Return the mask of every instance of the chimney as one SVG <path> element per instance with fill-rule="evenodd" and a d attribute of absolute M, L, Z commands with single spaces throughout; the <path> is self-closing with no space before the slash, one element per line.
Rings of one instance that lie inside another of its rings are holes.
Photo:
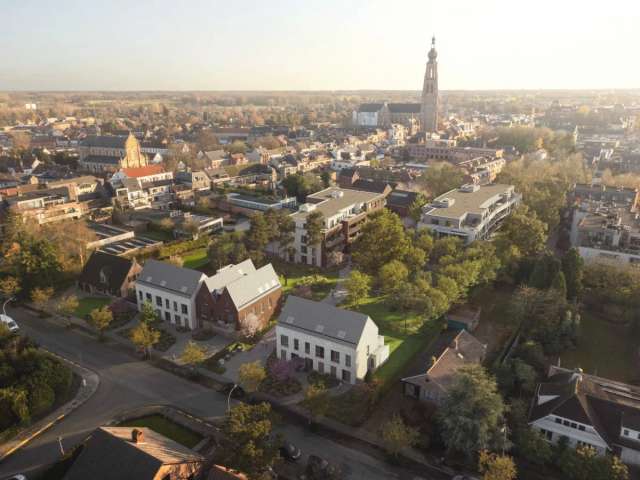
<path fill-rule="evenodd" d="M 457 337 L 455 338 L 454 338 L 450 346 L 450 348 L 455 349 L 453 350 L 458 350 L 458 341 Z"/>
<path fill-rule="evenodd" d="M 131 438 L 132 442 L 137 444 L 145 442 L 144 441 L 144 436 L 143 431 L 140 430 L 136 428 L 134 428 L 131 433 Z"/>

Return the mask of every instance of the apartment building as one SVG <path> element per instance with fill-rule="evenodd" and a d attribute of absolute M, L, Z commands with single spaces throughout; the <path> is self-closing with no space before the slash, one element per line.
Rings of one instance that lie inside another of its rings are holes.
<path fill-rule="evenodd" d="M 480 157 L 493 158 L 502 158 L 504 151 L 501 149 L 481 148 L 475 147 L 463 147 L 457 146 L 455 140 L 437 139 L 427 139 L 424 143 L 412 144 L 408 145 L 408 151 L 410 158 L 414 161 L 419 161 L 423 162 L 429 160 L 447 161 L 455 164 Z"/>
<path fill-rule="evenodd" d="M 290 261 L 322 267 L 328 265 L 328 256 L 332 251 L 348 252 L 350 245 L 356 240 L 363 225 L 371 214 L 385 207 L 385 194 L 379 193 L 342 188 L 334 186 L 307 196 L 306 203 L 301 205 L 299 211 L 291 215 L 296 225 L 293 247 L 295 251 L 292 257 L 284 257 Z M 322 241 L 316 245 L 308 244 L 307 219 L 312 212 L 317 212 L 321 213 L 322 231 Z"/>
<path fill-rule="evenodd" d="M 474 184 L 466 184 L 459 188 L 450 191 L 440 196 L 424 207 L 421 219 L 417 228 L 427 228 L 439 236 L 458 236 L 467 244 L 477 240 L 488 239 L 499 226 L 502 220 L 508 216 L 517 206 L 521 200 L 521 195 L 516 193 L 513 185 L 494 184 L 482 186 Z"/>
<path fill-rule="evenodd" d="M 298 358 L 302 360 L 306 368 L 330 375 L 345 382 L 354 384 L 358 380 L 362 380 L 368 371 L 374 371 L 388 359 L 389 347 L 385 343 L 384 336 L 379 335 L 378 327 L 367 315 L 338 308 L 326 303 L 312 301 L 290 295 L 283 308 L 276 326 L 277 354 L 278 358 L 289 361 Z"/>

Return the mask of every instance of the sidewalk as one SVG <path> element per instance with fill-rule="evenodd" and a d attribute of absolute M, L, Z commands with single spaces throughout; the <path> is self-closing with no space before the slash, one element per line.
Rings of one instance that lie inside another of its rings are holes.
<path fill-rule="evenodd" d="M 329 295 L 322 300 L 323 303 L 327 303 L 336 306 L 341 303 L 346 299 L 347 293 L 346 289 L 344 286 L 344 281 L 349 275 L 351 271 L 351 265 L 349 264 L 343 268 L 339 272 L 339 278 L 336 284 L 336 287 L 331 291 Z"/>
<path fill-rule="evenodd" d="M 20 432 L 17 436 L 0 446 L 0 462 L 20 448 L 22 447 L 55 424 L 60 421 L 87 401 L 97 390 L 100 382 L 99 377 L 96 373 L 49 351 L 41 347 L 39 348 L 69 366 L 81 379 L 81 384 L 74 398 L 51 413 L 44 418 L 36 422 Z"/>

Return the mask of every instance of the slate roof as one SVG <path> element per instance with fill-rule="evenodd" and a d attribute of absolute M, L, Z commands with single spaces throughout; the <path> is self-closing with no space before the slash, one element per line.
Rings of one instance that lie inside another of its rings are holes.
<path fill-rule="evenodd" d="M 592 426 L 611 449 L 615 445 L 622 445 L 635 450 L 640 450 L 640 445 L 637 441 L 620 436 L 623 426 L 640 430 L 640 388 L 630 385 L 579 372 L 575 372 L 558 367 L 551 366 L 548 381 L 539 384 L 529 412 L 529 422 L 533 422 L 551 414 L 588 425 Z M 555 397 L 540 404 L 540 396 Z"/>
<path fill-rule="evenodd" d="M 363 179 L 359 179 L 352 183 L 351 188 L 364 191 L 379 193 L 385 193 L 388 188 L 393 188 L 386 182 L 379 181 L 373 180 Z"/>
<path fill-rule="evenodd" d="M 108 282 L 107 287 L 110 291 L 119 291 L 126 279 L 133 265 L 133 260 L 103 252 L 95 251 L 91 256 L 85 265 L 78 280 L 79 282 L 89 284 L 104 289 L 104 285 L 101 281 L 101 272 L 103 272 Z"/>
<path fill-rule="evenodd" d="M 389 103 L 388 106 L 390 113 L 412 113 L 419 114 L 421 111 L 421 103 Z"/>
<path fill-rule="evenodd" d="M 257 298 L 281 288 L 279 279 L 271 264 L 267 264 L 256 271 L 243 276 L 227 285 L 226 288 L 237 310 L 238 310 L 251 303 Z"/>
<path fill-rule="evenodd" d="M 153 479 L 162 465 L 201 462 L 205 460 L 202 456 L 148 428 L 140 427 L 135 427 L 143 433 L 144 437 L 143 442 L 135 443 L 131 441 L 131 434 L 133 427 L 102 427 L 95 430 L 86 442 L 82 451 L 65 475 L 63 480 L 81 480 L 90 479 L 111 480 L 134 479 Z"/>
<path fill-rule="evenodd" d="M 141 273 L 138 278 L 137 283 L 174 292 L 180 295 L 191 297 L 196 291 L 205 275 L 201 272 L 183 267 L 178 267 L 169 263 L 159 261 L 150 259 L 145 264 Z"/>
<path fill-rule="evenodd" d="M 364 103 L 359 106 L 358 111 L 359 112 L 368 112 L 372 113 L 380 111 L 382 109 L 383 105 L 382 103 Z"/>
<path fill-rule="evenodd" d="M 332 341 L 357 346 L 360 340 L 367 322 L 371 321 L 370 317 L 364 314 L 343 309 L 324 303 L 289 295 L 278 319 L 278 324 L 283 327 L 301 331 L 314 336 L 328 338 Z"/>
<path fill-rule="evenodd" d="M 418 193 L 416 192 L 401 190 L 395 190 L 387 196 L 387 206 L 392 207 L 410 207 L 414 203 L 418 196 Z"/>
<path fill-rule="evenodd" d="M 126 140 L 127 140 L 128 136 L 122 135 L 108 135 L 102 136 L 94 135 L 90 135 L 85 138 L 81 143 L 82 146 L 92 147 L 111 148 L 117 148 L 124 149 Z"/>
<path fill-rule="evenodd" d="M 204 282 L 210 292 L 217 290 L 221 291 L 227 285 L 232 282 L 237 280 L 245 275 L 253 273 L 256 271 L 255 267 L 251 259 L 248 259 L 236 265 L 228 265 L 218 270 L 216 274 L 205 279 Z"/>

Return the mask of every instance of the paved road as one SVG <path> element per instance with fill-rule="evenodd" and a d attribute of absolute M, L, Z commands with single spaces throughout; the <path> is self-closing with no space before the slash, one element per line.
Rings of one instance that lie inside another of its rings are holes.
<path fill-rule="evenodd" d="M 223 395 L 142 362 L 118 349 L 99 343 L 89 335 L 73 330 L 68 330 L 36 317 L 25 311 L 14 309 L 10 314 L 16 319 L 23 333 L 27 334 L 48 349 L 97 372 L 101 380 L 98 390 L 84 405 L 0 464 L 0 478 L 17 473 L 35 473 L 44 465 L 54 462 L 60 456 L 57 438 L 62 436 L 64 446 L 68 449 L 79 442 L 98 426 L 107 422 L 120 412 L 149 404 L 172 404 L 197 416 L 210 419 L 224 415 L 226 408 L 226 399 Z M 393 468 L 377 459 L 314 434 L 298 426 L 286 424 L 277 429 L 307 453 L 314 453 L 339 464 L 350 479 L 410 479 L 416 476 L 402 470 Z"/>

